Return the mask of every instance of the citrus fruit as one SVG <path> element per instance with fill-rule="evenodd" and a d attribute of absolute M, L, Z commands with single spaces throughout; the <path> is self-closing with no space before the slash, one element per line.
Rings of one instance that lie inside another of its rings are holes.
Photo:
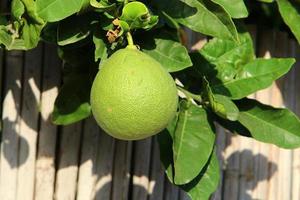
<path fill-rule="evenodd" d="M 158 133 L 165 128 L 175 115 L 178 103 L 177 90 L 174 81 L 169 73 L 156 60 L 136 49 L 126 48 L 117 51 L 101 65 L 100 69 L 93 83 L 91 94 L 91 106 L 94 117 L 101 128 L 110 135 L 116 138 L 126 140 L 136 140 L 148 137 Z"/>

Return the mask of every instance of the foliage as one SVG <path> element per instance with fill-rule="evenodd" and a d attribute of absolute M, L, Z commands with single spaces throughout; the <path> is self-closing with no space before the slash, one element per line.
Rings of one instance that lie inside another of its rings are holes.
<path fill-rule="evenodd" d="M 0 47 L 9 50 L 28 50 L 36 47 L 40 40 L 56 44 L 60 58 L 64 61 L 63 84 L 56 101 L 53 116 L 53 123 L 64 125 L 76 122 L 90 116 L 91 112 L 89 97 L 93 78 L 105 60 L 117 50 L 133 43 L 131 36 L 142 51 L 157 60 L 179 83 L 178 89 L 181 93 L 180 104 L 176 118 L 169 125 L 158 137 L 161 153 L 161 159 L 170 181 L 187 192 L 192 199 L 208 199 L 217 187 L 219 179 L 219 169 L 215 151 L 215 123 L 218 123 L 235 133 L 284 148 L 300 148 L 300 122 L 298 117 L 287 109 L 276 108 L 245 98 L 250 94 L 267 87 L 290 70 L 296 59 L 291 58 L 274 58 L 270 59 L 256 58 L 250 35 L 244 27 L 244 22 L 264 23 L 289 30 L 300 44 L 300 2 L 291 0 L 270 0 L 250 1 L 245 4 L 243 0 L 145 0 L 141 1 L 127 0 L 12 0 L 10 14 L 4 13 L 0 15 Z M 208 43 L 200 50 L 189 52 L 185 45 L 184 32 L 187 28 L 210 37 Z M 253 14 L 264 18 L 248 18 Z"/>

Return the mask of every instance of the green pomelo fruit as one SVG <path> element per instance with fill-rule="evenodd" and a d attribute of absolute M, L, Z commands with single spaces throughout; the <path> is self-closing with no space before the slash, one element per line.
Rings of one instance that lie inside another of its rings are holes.
<path fill-rule="evenodd" d="M 93 114 L 97 122 L 102 129 L 115 138 L 126 140 L 136 140 L 148 137 L 158 133 L 165 128 L 174 117 L 177 109 L 178 100 L 177 91 L 174 81 L 170 75 L 156 60 L 136 49 L 125 48 L 116 52 L 107 60 L 103 63 L 94 81 L 91 92 L 91 104 Z"/>

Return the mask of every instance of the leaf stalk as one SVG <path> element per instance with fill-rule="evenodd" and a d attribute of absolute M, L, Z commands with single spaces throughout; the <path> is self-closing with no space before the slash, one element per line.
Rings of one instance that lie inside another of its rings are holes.
<path fill-rule="evenodd" d="M 135 47 L 134 43 L 131 33 L 129 31 L 126 33 L 126 37 L 128 44 L 127 48 L 136 49 L 136 45 Z"/>
<path fill-rule="evenodd" d="M 192 99 L 197 101 L 202 104 L 203 103 L 202 98 L 200 95 L 197 95 L 190 92 L 181 87 L 177 86 L 177 89 L 183 93 L 184 93 L 184 94 L 187 98 L 188 100 L 192 100 Z"/>

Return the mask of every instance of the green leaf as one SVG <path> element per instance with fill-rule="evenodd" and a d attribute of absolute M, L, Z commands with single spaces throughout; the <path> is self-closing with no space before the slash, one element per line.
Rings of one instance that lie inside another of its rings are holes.
<path fill-rule="evenodd" d="M 82 15 L 80 16 L 72 16 L 65 19 L 59 22 L 58 29 L 58 43 L 61 47 L 62 46 L 74 43 L 84 39 L 88 37 L 90 33 L 90 29 L 91 17 L 90 15 Z"/>
<path fill-rule="evenodd" d="M 48 22 L 52 22 L 59 21 L 65 18 L 70 16 L 75 13 L 79 12 L 81 9 L 82 5 L 84 5 L 85 0 L 36 0 L 36 6 L 37 14 L 46 21 Z"/>
<path fill-rule="evenodd" d="M 258 0 L 258 1 L 266 3 L 271 3 L 275 0 Z"/>
<path fill-rule="evenodd" d="M 15 49 L 22 50 L 27 50 L 36 47 L 39 41 L 41 31 L 45 24 L 43 20 L 38 16 L 35 10 L 35 1 L 31 0 L 14 0 L 12 3 L 12 20 L 11 24 L 1 25 L 0 28 L 0 44 L 2 44 L 9 50 Z M 26 9 L 26 14 L 25 12 Z"/>
<path fill-rule="evenodd" d="M 11 35 L 11 33 L 8 29 L 7 26 L 0 25 L 0 44 L 3 44 L 6 48 L 8 50 L 23 50 L 27 49 L 25 47 L 24 40 L 16 38 L 15 35 Z"/>
<path fill-rule="evenodd" d="M 251 36 L 248 32 L 244 32 L 239 34 L 240 42 L 238 44 L 232 41 L 228 40 L 219 39 L 215 38 L 211 40 L 200 50 L 191 54 L 192 61 L 199 72 L 209 80 L 211 84 L 214 84 L 222 82 L 226 82 L 232 80 L 245 64 L 246 64 L 254 59 L 254 53 Z"/>
<path fill-rule="evenodd" d="M 220 177 L 220 172 L 218 159 L 215 151 L 214 151 L 211 156 L 205 167 L 204 167 L 199 175 L 190 183 L 180 187 L 187 192 L 191 199 L 200 200 L 208 200 L 213 192 L 217 189 L 219 183 Z"/>
<path fill-rule="evenodd" d="M 200 172 L 207 162 L 212 152 L 214 146 L 215 138 L 214 127 L 211 122 L 209 117 L 204 109 L 195 105 L 187 103 L 186 101 L 182 101 L 180 105 L 180 111 L 175 131 L 174 138 L 173 146 L 174 158 L 174 169 L 175 174 L 174 179 L 175 184 L 179 184 L 179 185 L 188 183 L 194 179 Z"/>
<path fill-rule="evenodd" d="M 136 1 L 137 2 L 131 2 L 127 4 L 123 7 L 122 14 L 120 18 L 121 20 L 126 22 L 128 25 L 130 29 L 139 29 L 137 28 L 149 29 L 156 25 L 158 22 L 158 17 L 156 16 L 151 16 L 151 15 L 146 5 L 140 2 Z"/>
<path fill-rule="evenodd" d="M 21 0 L 13 0 L 11 4 L 11 12 L 14 19 L 21 19 L 21 18 L 25 11 L 25 7 Z"/>
<path fill-rule="evenodd" d="M 7 25 L 8 23 L 8 22 L 5 16 L 0 15 L 0 25 Z"/>
<path fill-rule="evenodd" d="M 219 171 L 219 165 L 217 157 L 215 152 L 212 152 L 204 166 L 199 174 L 190 183 L 183 185 L 178 186 L 188 193 L 188 194 L 192 199 L 207 200 L 212 193 L 216 190 L 220 178 Z M 166 170 L 167 176 L 170 182 L 174 183 L 174 176 L 173 155 L 172 146 L 176 124 L 178 119 L 176 116 L 173 122 L 167 127 L 169 128 L 158 134 L 158 139 L 160 150 L 160 158 Z M 189 167 L 187 170 L 191 169 Z"/>
<path fill-rule="evenodd" d="M 224 95 L 229 97 L 232 99 L 240 99 L 249 95 L 259 90 L 266 88 L 272 84 L 274 80 L 275 80 L 282 76 L 289 71 L 295 61 L 295 59 L 286 58 L 288 59 L 272 58 L 274 59 L 257 59 L 243 66 L 242 70 L 237 74 L 235 78 L 229 81 L 222 83 L 216 84 L 211 86 L 214 93 Z"/>
<path fill-rule="evenodd" d="M 220 117 L 216 116 L 216 121 L 224 128 L 231 132 L 231 133 L 241 135 L 247 137 L 252 137 L 251 134 L 248 129 L 244 126 L 238 121 L 230 121 Z"/>
<path fill-rule="evenodd" d="M 78 13 L 79 14 L 85 13 L 85 12 L 89 10 L 90 4 L 90 0 L 82 0 L 82 5 L 81 3 L 80 9 Z"/>
<path fill-rule="evenodd" d="M 116 4 L 114 3 L 110 4 L 107 0 L 99 0 L 101 1 L 95 0 L 90 0 L 90 5 L 95 8 L 97 8 L 97 10 L 101 12 L 109 10 L 115 8 Z"/>
<path fill-rule="evenodd" d="M 262 104 L 254 100 L 244 99 L 239 101 L 235 101 L 240 110 L 239 121 L 241 123 L 250 131 L 253 138 L 260 141 L 268 143 L 274 144 L 280 147 L 289 149 L 296 148 L 300 147 L 300 121 L 298 117 L 293 113 L 287 109 L 278 108 L 274 108 L 270 106 Z"/>
<path fill-rule="evenodd" d="M 60 23 L 56 22 L 52 23 L 49 22 L 47 23 L 46 24 L 42 30 L 41 35 L 40 34 L 41 39 L 47 42 L 57 44 L 57 40 L 58 24 Z"/>
<path fill-rule="evenodd" d="M 40 35 L 43 27 L 44 27 L 44 24 L 36 23 L 35 20 L 33 20 L 29 18 L 28 20 L 24 18 L 23 17 L 24 25 L 22 29 L 22 33 L 21 37 L 24 41 L 25 48 L 27 49 L 31 49 L 36 47 L 37 46 L 40 39 Z"/>
<path fill-rule="evenodd" d="M 297 39 L 299 44 L 300 44 L 300 28 L 299 24 L 300 20 L 300 3 L 298 2 L 292 2 L 288 0 L 277 0 L 277 2 L 279 9 L 281 15 L 284 21 L 289 27 Z"/>
<path fill-rule="evenodd" d="M 147 7 L 144 3 L 136 1 L 137 2 L 131 2 L 127 4 L 123 7 L 122 14 L 120 18 L 122 19 L 122 18 L 127 21 L 128 20 L 135 20 L 135 19 L 140 17 L 141 16 L 146 15 L 146 18 L 148 14 L 149 16 L 149 12 Z"/>
<path fill-rule="evenodd" d="M 174 29 L 180 29 L 180 26 L 178 22 L 171 17 L 166 13 L 163 11 L 158 11 L 159 13 L 159 18 L 163 20 L 164 22 L 165 23 L 170 27 Z"/>
<path fill-rule="evenodd" d="M 233 22 L 228 13 L 222 7 L 215 3 L 209 0 L 172 0 L 166 1 L 154 0 L 153 2 L 158 8 L 183 25 L 195 31 L 208 35 L 220 38 L 233 40 L 238 41 L 238 36 L 237 31 Z"/>
<path fill-rule="evenodd" d="M 219 116 L 225 119 L 227 119 L 231 121 L 235 121 L 238 119 L 239 111 L 235 104 L 227 97 L 225 96 L 216 94 L 215 96 L 214 94 L 214 99 L 212 107 L 213 111 Z"/>
<path fill-rule="evenodd" d="M 214 113 L 215 113 L 219 116 L 225 119 L 232 120 L 230 121 L 235 121 L 238 119 L 239 111 L 235 104 L 227 97 L 222 95 L 214 94 L 213 93 L 209 85 L 209 83 L 204 77 L 204 94 L 202 95 L 204 99 L 209 101 L 209 105 Z"/>
<path fill-rule="evenodd" d="M 94 45 L 95 43 L 95 62 L 99 61 L 99 60 L 103 61 L 108 58 L 108 55 L 107 50 L 108 52 L 107 46 L 103 38 L 103 34 L 102 36 L 101 33 L 94 33 L 93 40 Z"/>
<path fill-rule="evenodd" d="M 248 14 L 247 8 L 243 0 L 212 0 L 216 3 L 224 7 L 225 10 L 229 13 L 232 18 L 245 18 L 249 15 Z"/>
<path fill-rule="evenodd" d="M 21 0 L 25 7 L 26 13 L 28 16 L 28 17 L 36 20 L 36 22 L 40 22 L 40 23 L 44 21 L 37 15 L 36 8 L 36 1 L 34 0 Z"/>
<path fill-rule="evenodd" d="M 158 134 L 157 139 L 159 144 L 160 154 L 160 159 L 165 169 L 166 174 L 170 182 L 174 183 L 174 175 L 173 156 L 173 151 L 172 146 L 173 148 L 173 142 L 174 134 L 176 126 L 178 119 L 178 115 L 176 115 L 172 121 L 165 130 Z"/>
<path fill-rule="evenodd" d="M 54 110 L 52 116 L 52 120 L 54 124 L 59 125 L 66 125 L 77 122 L 90 116 L 91 114 L 91 107 L 89 103 L 89 98 L 91 85 L 89 80 L 89 76 L 82 74 L 70 74 L 65 80 L 63 85 L 55 102 Z"/>
<path fill-rule="evenodd" d="M 67 63 L 72 66 L 71 70 L 81 70 L 77 73 L 81 73 L 89 71 L 89 68 L 94 64 L 93 59 L 94 48 L 93 44 L 89 43 L 83 43 L 77 42 L 79 43 L 69 44 L 71 45 L 62 46 L 58 48 L 58 54 L 61 59 L 66 63 Z M 68 68 L 63 69 L 66 70 L 70 68 Z"/>
<path fill-rule="evenodd" d="M 142 37 L 136 40 L 138 45 L 140 46 L 142 51 L 157 60 L 166 70 L 170 72 L 174 72 L 182 70 L 188 67 L 193 66 L 187 50 L 178 40 L 177 36 L 177 32 L 169 32 L 162 30 L 158 30 L 155 32 L 149 32 L 142 35 Z"/>

